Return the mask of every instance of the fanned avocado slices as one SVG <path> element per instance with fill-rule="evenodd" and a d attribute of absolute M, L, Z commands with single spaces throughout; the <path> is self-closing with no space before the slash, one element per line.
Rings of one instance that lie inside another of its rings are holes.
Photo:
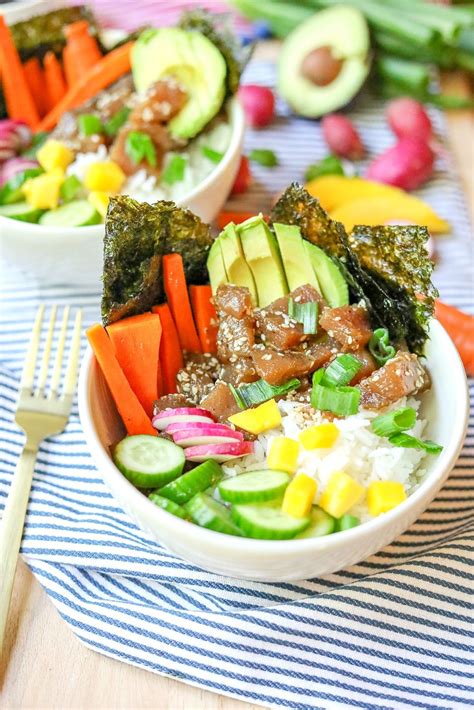
<path fill-rule="evenodd" d="M 292 183 L 276 204 L 271 215 L 271 221 L 297 225 L 305 239 L 323 249 L 340 267 L 349 285 L 353 300 L 364 299 L 374 328 L 384 326 L 388 328 L 392 340 L 397 343 L 405 340 L 411 351 L 421 354 L 427 335 L 427 323 L 433 313 L 436 291 L 431 282 L 432 265 L 425 247 L 429 235 L 426 228 L 417 226 L 358 227 L 348 236 L 341 224 L 330 219 L 317 200 L 298 184 Z"/>
<path fill-rule="evenodd" d="M 161 201 L 151 205 L 138 202 L 127 196 L 121 195 L 111 198 L 105 223 L 102 316 L 105 325 L 126 317 L 145 312 L 164 298 L 161 268 L 161 256 L 174 251 L 181 254 L 188 283 L 199 284 L 207 281 L 207 274 L 205 266 L 207 254 L 212 242 L 209 227 L 190 211 L 176 206 L 173 202 Z"/>

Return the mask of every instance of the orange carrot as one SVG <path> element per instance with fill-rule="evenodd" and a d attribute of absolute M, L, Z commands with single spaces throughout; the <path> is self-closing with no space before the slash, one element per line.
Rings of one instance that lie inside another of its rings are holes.
<path fill-rule="evenodd" d="M 160 368 L 162 384 L 161 389 L 162 394 L 176 393 L 176 376 L 178 372 L 183 366 L 183 356 L 175 324 L 168 304 L 163 304 L 158 306 L 153 307 L 152 312 L 158 314 L 160 318 L 162 329 L 162 335 L 160 347 Z"/>
<path fill-rule="evenodd" d="M 8 114 L 11 119 L 23 120 L 32 128 L 36 128 L 39 122 L 39 116 L 25 76 L 21 62 L 11 34 L 2 16 L 0 14 L 0 66 L 3 79 L 3 90 Z"/>
<path fill-rule="evenodd" d="M 435 305 L 435 315 L 448 333 L 457 349 L 468 375 L 474 376 L 474 317 L 438 300 Z"/>
<path fill-rule="evenodd" d="M 215 307 L 212 300 L 212 293 L 210 285 L 191 285 L 189 289 L 190 297 L 195 320 L 203 352 L 206 353 L 217 353 L 217 315 Z"/>
<path fill-rule="evenodd" d="M 255 212 L 239 211 L 241 212 L 231 211 L 223 211 L 218 214 L 216 221 L 218 228 L 222 230 L 228 223 L 233 222 L 236 224 L 239 224 L 251 217 L 255 216 Z"/>
<path fill-rule="evenodd" d="M 105 329 L 100 324 L 96 324 L 87 330 L 87 337 L 116 405 L 118 411 L 129 435 L 142 434 L 156 435 L 156 431 L 152 425 L 151 421 L 130 386 L 118 362 L 114 351 L 114 347 Z"/>
<path fill-rule="evenodd" d="M 182 258 L 179 253 L 166 254 L 163 258 L 163 281 L 166 295 L 178 333 L 179 338 L 182 349 L 189 352 L 201 352 L 201 346 L 194 322 L 193 316 L 189 299 L 186 282 Z"/>
<path fill-rule="evenodd" d="M 44 77 L 42 68 L 37 57 L 32 57 L 23 64 L 23 70 L 30 92 L 32 96 L 39 116 L 43 116 L 47 111 L 47 102 L 45 94 L 44 85 L 45 78 Z"/>
<path fill-rule="evenodd" d="M 96 39 L 90 34 L 89 25 L 85 19 L 66 25 L 65 32 L 67 43 L 63 51 L 63 61 L 67 82 L 69 87 L 73 86 L 86 72 L 100 60 L 102 56 Z"/>
<path fill-rule="evenodd" d="M 140 315 L 129 317 L 111 324 L 107 328 L 108 334 L 114 346 L 116 358 L 126 377 L 131 387 L 147 414 L 151 417 L 153 413 L 153 405 L 158 396 L 157 386 L 158 382 L 159 357 L 161 334 L 161 322 L 158 315 L 150 313 L 145 313 Z"/>
<path fill-rule="evenodd" d="M 43 62 L 44 66 L 45 85 L 46 93 L 46 98 L 49 111 L 61 101 L 67 92 L 66 84 L 61 66 L 53 51 L 49 51 L 45 55 Z"/>
<path fill-rule="evenodd" d="M 80 78 L 67 92 L 63 99 L 42 119 L 38 130 L 47 131 L 53 128 L 63 113 L 79 106 L 114 82 L 130 70 L 130 53 L 134 42 L 128 42 L 105 55 Z"/>

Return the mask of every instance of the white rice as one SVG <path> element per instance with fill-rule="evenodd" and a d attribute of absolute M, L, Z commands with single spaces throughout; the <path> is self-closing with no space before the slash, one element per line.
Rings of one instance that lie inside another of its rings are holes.
<path fill-rule="evenodd" d="M 370 427 L 371 422 L 379 413 L 362 409 L 356 414 L 343 419 L 337 419 L 333 422 L 339 430 L 339 437 L 330 449 L 305 450 L 301 445 L 296 473 L 303 472 L 315 479 L 318 485 L 316 496 L 314 502 L 318 502 L 320 496 L 333 472 L 343 470 L 366 488 L 373 481 L 388 480 L 402 483 L 408 496 L 416 488 L 425 471 L 419 468 L 420 463 L 425 455 L 423 451 L 398 447 L 389 443 L 387 439 L 374 434 Z M 280 400 L 278 404 L 282 417 L 281 427 L 260 434 L 255 442 L 254 453 L 242 459 L 223 464 L 223 469 L 226 475 L 233 476 L 247 471 L 267 468 L 266 455 L 273 439 L 279 436 L 285 436 L 297 440 L 303 430 L 314 425 L 328 422 L 321 412 L 314 411 L 307 405 L 288 400 Z M 415 398 L 403 398 L 389 407 L 384 412 L 406 407 L 413 407 L 417 412 L 421 403 Z M 359 516 L 362 521 L 370 519 L 366 504 L 363 503 L 352 509 L 351 513 Z M 409 433 L 417 437 L 421 437 L 427 421 L 419 419 Z"/>

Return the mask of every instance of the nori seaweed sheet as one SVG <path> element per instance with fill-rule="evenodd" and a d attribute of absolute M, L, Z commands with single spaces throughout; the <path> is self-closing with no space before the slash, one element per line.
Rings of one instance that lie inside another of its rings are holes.
<path fill-rule="evenodd" d="M 154 204 L 140 203 L 127 196 L 119 195 L 110 200 L 105 225 L 102 309 L 102 318 L 105 325 L 126 317 L 148 311 L 152 306 L 161 302 L 164 297 L 161 266 L 162 255 L 175 252 L 182 254 L 187 283 L 199 284 L 207 282 L 206 258 L 212 239 L 209 227 L 190 211 L 176 206 L 173 202 L 161 201 Z"/>

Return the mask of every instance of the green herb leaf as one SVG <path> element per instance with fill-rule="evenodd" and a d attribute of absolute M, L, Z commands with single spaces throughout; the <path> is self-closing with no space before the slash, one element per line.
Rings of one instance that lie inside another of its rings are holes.
<path fill-rule="evenodd" d="M 82 185 L 79 179 L 74 175 L 70 175 L 65 179 L 60 188 L 60 195 L 64 202 L 68 202 L 72 200 L 76 195 Z"/>
<path fill-rule="evenodd" d="M 203 155 L 211 161 L 217 164 L 222 160 L 224 154 L 211 148 L 207 146 L 202 146 L 201 151 Z"/>
<path fill-rule="evenodd" d="M 82 114 L 78 116 L 77 121 L 79 128 L 81 132 L 84 136 L 89 136 L 102 133 L 103 129 L 102 123 L 99 117 L 93 114 Z"/>
<path fill-rule="evenodd" d="M 261 403 L 269 400 L 276 396 L 283 395 L 298 388 L 301 384 L 300 380 L 294 378 L 281 385 L 277 386 L 271 385 L 263 379 L 247 384 L 243 384 L 236 388 L 229 383 L 229 387 L 238 405 L 241 409 L 245 409 L 253 405 Z"/>
<path fill-rule="evenodd" d="M 266 167 L 273 167 L 278 165 L 278 159 L 276 155 L 272 150 L 268 149 L 253 149 L 248 156 L 250 160 L 259 164 Z"/>
<path fill-rule="evenodd" d="M 368 346 L 370 352 L 379 366 L 385 365 L 387 361 L 391 359 L 395 356 L 396 352 L 395 348 L 389 344 L 389 334 L 387 328 L 377 328 L 374 332 L 370 339 Z"/>
<path fill-rule="evenodd" d="M 303 334 L 316 334 L 318 327 L 318 303 L 314 302 L 300 303 L 295 301 L 290 296 L 288 303 L 288 314 L 290 318 L 303 325 Z"/>
<path fill-rule="evenodd" d="M 309 165 L 305 173 L 305 181 L 308 182 L 318 177 L 325 175 L 344 175 L 345 173 L 343 166 L 339 158 L 334 155 L 329 155 L 317 163 Z"/>
<path fill-rule="evenodd" d="M 187 163 L 187 159 L 180 155 L 173 155 L 163 171 L 161 177 L 161 182 L 170 185 L 172 185 L 183 180 Z"/>
<path fill-rule="evenodd" d="M 21 188 L 26 181 L 30 178 L 34 178 L 43 173 L 43 169 L 38 166 L 38 168 L 28 168 L 20 173 L 18 173 L 8 180 L 0 189 L 0 204 L 3 205 L 12 204 L 23 200 L 24 198 Z"/>
<path fill-rule="evenodd" d="M 49 136 L 49 133 L 45 131 L 42 131 L 37 133 L 33 134 L 31 143 L 29 147 L 21 153 L 22 157 L 28 158 L 35 159 L 38 151 L 45 142 Z"/>
<path fill-rule="evenodd" d="M 371 428 L 374 433 L 382 437 L 389 437 L 394 434 L 403 432 L 413 428 L 416 422 L 416 411 L 411 407 L 403 408 L 384 414 L 377 416 L 371 423 Z"/>
<path fill-rule="evenodd" d="M 138 131 L 131 131 L 127 136 L 125 143 L 125 152 L 135 164 L 139 164 L 142 160 L 146 160 L 151 167 L 156 167 L 157 161 L 155 146 L 150 136 L 146 133 Z"/>
<path fill-rule="evenodd" d="M 396 446 L 404 448 L 412 448 L 424 450 L 429 454 L 435 455 L 440 453 L 443 449 L 443 446 L 436 443 L 430 440 L 422 440 L 402 432 L 396 433 L 388 437 L 389 442 Z"/>
<path fill-rule="evenodd" d="M 120 129 L 126 122 L 131 111 L 131 109 L 125 106 L 118 110 L 104 125 L 103 128 L 106 135 L 111 137 L 116 135 Z"/>
<path fill-rule="evenodd" d="M 362 367 L 362 362 L 356 357 L 350 354 L 343 354 L 336 357 L 328 366 L 324 371 L 323 377 L 319 383 L 323 386 L 343 386 L 348 384 L 356 375 Z"/>
<path fill-rule="evenodd" d="M 325 369 L 320 369 L 313 374 L 313 383 L 311 395 L 311 404 L 314 409 L 325 411 L 329 411 L 340 416 L 349 416 L 358 412 L 361 393 L 360 390 L 354 387 L 341 386 L 323 385 L 322 383 L 325 373 Z"/>

